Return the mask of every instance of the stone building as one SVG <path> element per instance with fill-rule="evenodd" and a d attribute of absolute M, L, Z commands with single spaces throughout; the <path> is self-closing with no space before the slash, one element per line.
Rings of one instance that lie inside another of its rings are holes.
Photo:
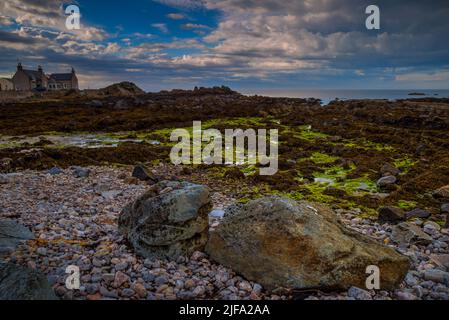
<path fill-rule="evenodd" d="M 0 78 L 0 91 L 13 91 L 15 89 L 14 84 L 12 80 L 13 79 L 4 78 Z"/>
<path fill-rule="evenodd" d="M 34 90 L 38 91 L 55 90 L 60 90 L 79 89 L 78 84 L 78 80 L 74 69 L 72 68 L 71 73 L 57 73 L 49 75 L 45 74 L 41 66 L 38 66 L 38 70 L 32 70 L 24 69 L 20 62 L 17 67 L 17 70 L 12 79 L 16 91 L 25 91 Z"/>
<path fill-rule="evenodd" d="M 77 90 L 79 89 L 78 84 L 78 80 L 74 69 L 72 68 L 71 72 L 69 73 L 58 73 L 52 74 L 49 76 L 48 85 L 48 90 L 64 90 L 73 89 Z"/>

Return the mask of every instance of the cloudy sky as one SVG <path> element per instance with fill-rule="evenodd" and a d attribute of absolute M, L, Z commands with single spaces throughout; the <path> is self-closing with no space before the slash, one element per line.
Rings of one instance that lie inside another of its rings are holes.
<path fill-rule="evenodd" d="M 40 63 L 48 73 L 68 70 L 72 66 L 77 70 L 82 88 L 95 88 L 119 81 L 129 80 L 150 91 L 198 86 L 226 85 L 242 91 L 263 92 L 270 89 L 379 89 L 449 89 L 449 2 L 445 0 L 424 1 L 420 0 L 294 0 L 290 1 L 268 0 L 132 0 L 122 1 L 100 0 L 7 0 L 0 2 L 0 77 L 11 76 L 19 60 L 28 68 L 36 68 Z M 64 9 L 70 4 L 78 5 L 81 12 L 81 29 L 76 31 L 66 30 Z M 379 5 L 381 12 L 381 30 L 367 30 L 365 26 L 365 8 L 371 4 Z"/>

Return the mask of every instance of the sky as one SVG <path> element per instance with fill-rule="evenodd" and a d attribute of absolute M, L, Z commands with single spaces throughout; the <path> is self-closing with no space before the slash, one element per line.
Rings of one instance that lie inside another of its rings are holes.
<path fill-rule="evenodd" d="M 47 73 L 66 72 L 73 66 L 77 72 L 81 88 L 97 88 L 121 81 L 131 81 L 148 91 L 178 88 L 188 89 L 197 86 L 228 86 L 239 91 L 262 92 L 275 89 L 289 90 L 310 89 L 449 89 L 449 2 L 445 0 L 424 1 L 420 0 L 294 0 L 290 1 L 268 0 L 129 0 L 125 1 L 93 0 L 62 1 L 58 0 L 9 0 L 0 2 L 0 77 L 12 77 L 19 60 L 26 68 L 35 69 L 41 64 Z M 65 8 L 73 3 L 80 8 L 80 30 L 67 30 Z M 380 30 L 366 30 L 366 6 L 376 4 L 380 9 Z"/>

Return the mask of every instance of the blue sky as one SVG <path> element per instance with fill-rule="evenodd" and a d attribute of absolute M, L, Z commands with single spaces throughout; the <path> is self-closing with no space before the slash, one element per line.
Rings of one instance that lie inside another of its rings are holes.
<path fill-rule="evenodd" d="M 130 0 L 126 1 L 86 0 L 69 1 L 53 0 L 11 0 L 0 3 L 0 76 L 11 76 L 19 59 L 28 68 L 36 68 L 39 63 L 48 73 L 67 70 L 72 66 L 77 70 L 82 88 L 95 88 L 119 81 L 132 81 L 148 91 L 199 86 L 227 85 L 238 90 L 257 93 L 275 89 L 291 90 L 310 89 L 449 89 L 449 42 L 446 37 L 449 26 L 449 2 L 434 0 L 431 5 L 419 0 L 372 1 L 358 0 L 311 0 L 298 1 L 254 0 Z M 81 30 L 73 31 L 65 29 L 64 8 L 70 4 L 79 5 L 81 13 Z M 368 31 L 365 27 L 365 7 L 370 4 L 377 4 L 381 11 L 381 29 Z"/>

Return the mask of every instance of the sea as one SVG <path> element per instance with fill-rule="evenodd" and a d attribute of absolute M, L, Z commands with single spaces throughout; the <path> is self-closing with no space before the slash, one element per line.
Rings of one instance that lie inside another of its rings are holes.
<path fill-rule="evenodd" d="M 344 90 L 339 89 L 333 90 L 329 89 L 321 90 L 290 90 L 272 89 L 274 90 L 249 91 L 244 93 L 248 95 L 254 95 L 256 94 L 265 96 L 299 98 L 317 98 L 322 100 L 322 104 L 325 105 L 331 101 L 337 99 L 343 100 L 362 99 L 384 99 L 389 100 L 408 99 L 429 97 L 438 98 L 449 98 L 449 90 L 437 90 L 419 89 L 397 90 Z M 420 93 L 425 95 L 408 95 L 411 93 Z"/>

